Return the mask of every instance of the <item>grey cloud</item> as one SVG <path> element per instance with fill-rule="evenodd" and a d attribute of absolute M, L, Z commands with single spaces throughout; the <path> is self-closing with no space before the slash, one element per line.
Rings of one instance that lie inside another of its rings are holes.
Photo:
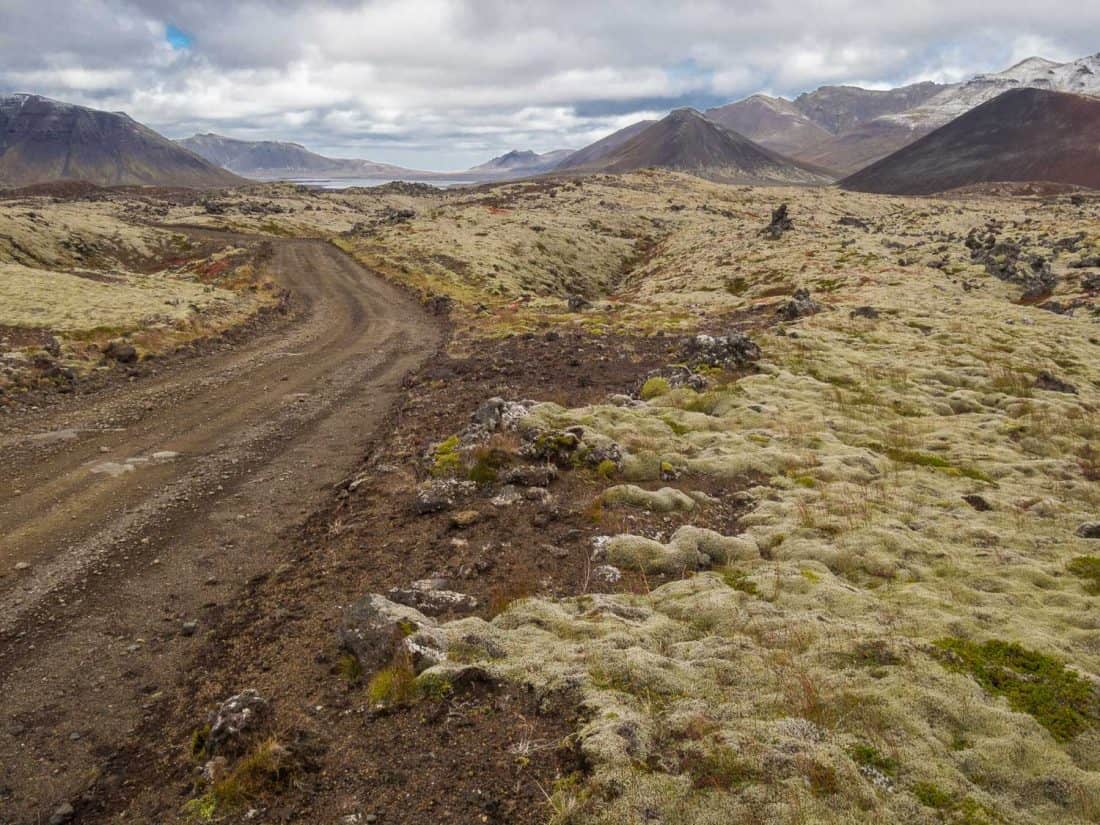
<path fill-rule="evenodd" d="M 0 0 L 0 86 L 124 111 L 175 137 L 197 130 L 296 140 L 321 151 L 441 168 L 462 166 L 509 148 L 577 146 L 635 118 L 682 105 L 708 106 L 760 91 L 791 95 L 827 82 L 894 84 L 923 78 L 954 79 L 977 71 L 998 70 L 1033 51 L 1064 59 L 1097 51 L 1100 5 L 1068 0 L 998 2 L 995 20 L 984 0 L 908 0 L 904 5 L 873 0 L 703 0 L 689 4 L 636 0 L 562 0 L 534 5 L 507 0 L 246 0 L 230 3 L 219 0 Z M 169 22 L 194 37 L 191 51 L 174 51 L 163 38 Z"/>

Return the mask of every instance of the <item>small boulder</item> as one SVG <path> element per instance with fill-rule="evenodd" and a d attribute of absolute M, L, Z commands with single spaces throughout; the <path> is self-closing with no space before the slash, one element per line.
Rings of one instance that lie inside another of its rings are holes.
<path fill-rule="evenodd" d="M 450 612 L 469 612 L 477 608 L 479 602 L 475 597 L 448 589 L 446 580 L 434 579 L 426 579 L 413 582 L 409 588 L 393 588 L 387 594 L 391 601 L 416 609 L 429 616 L 435 616 Z"/>
<path fill-rule="evenodd" d="M 708 366 L 731 369 L 742 368 L 760 359 L 761 351 L 753 341 L 740 332 L 734 331 L 724 336 L 696 335 L 685 342 L 683 349 L 683 359 L 690 364 L 704 364 Z"/>
<path fill-rule="evenodd" d="M 760 234 L 764 235 L 770 239 L 775 240 L 779 239 L 785 232 L 790 231 L 793 227 L 793 223 L 788 214 L 788 205 L 784 203 L 773 210 L 770 223 L 766 227 L 762 229 Z"/>
<path fill-rule="evenodd" d="M 137 352 L 134 346 L 124 341 L 118 340 L 114 340 L 109 343 L 104 350 L 104 355 L 120 363 L 125 364 L 135 363 L 138 359 Z"/>
<path fill-rule="evenodd" d="M 378 594 L 369 594 L 346 609 L 338 634 L 341 645 L 353 655 L 365 670 L 372 671 L 379 669 L 392 660 L 394 654 L 402 650 L 410 655 L 415 668 L 419 671 L 443 661 L 445 657 L 446 642 L 439 630 L 436 622 L 415 608 L 392 601 Z"/>
<path fill-rule="evenodd" d="M 581 312 L 588 309 L 592 306 L 591 302 L 579 294 L 573 294 L 568 297 L 567 301 L 569 310 L 572 312 Z"/>
<path fill-rule="evenodd" d="M 247 689 L 226 699 L 211 716 L 210 732 L 207 739 L 207 751 L 212 754 L 229 747 L 244 733 L 255 728 L 269 713 L 269 705 L 255 689 Z"/>
<path fill-rule="evenodd" d="M 473 493 L 477 486 L 473 482 L 450 479 L 434 479 L 425 482 L 418 486 L 414 497 L 413 508 L 418 515 L 424 515 L 453 509 L 460 500 Z"/>
<path fill-rule="evenodd" d="M 850 312 L 850 317 L 855 318 L 862 318 L 872 320 L 878 319 L 880 315 L 879 311 L 874 307 L 865 305 L 857 307 Z"/>
<path fill-rule="evenodd" d="M 1076 536 L 1080 538 L 1089 539 L 1100 539 L 1100 522 L 1088 522 L 1080 525 L 1076 531 Z"/>
<path fill-rule="evenodd" d="M 1075 386 L 1057 377 L 1048 371 L 1041 370 L 1035 380 L 1034 387 L 1038 389 L 1055 392 L 1070 394 L 1077 394 L 1078 390 Z"/>
<path fill-rule="evenodd" d="M 515 485 L 523 487 L 548 487 L 558 478 L 558 470 L 552 465 L 524 465 L 511 468 L 507 470 L 501 475 L 500 480 L 505 484 Z"/>
<path fill-rule="evenodd" d="M 791 299 L 777 313 L 781 320 L 792 321 L 815 314 L 821 311 L 822 307 L 810 297 L 809 291 L 804 288 L 797 289 Z"/>

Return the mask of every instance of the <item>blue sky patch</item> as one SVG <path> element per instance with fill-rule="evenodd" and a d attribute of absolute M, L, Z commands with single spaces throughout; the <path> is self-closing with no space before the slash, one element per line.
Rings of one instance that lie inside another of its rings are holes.
<path fill-rule="evenodd" d="M 187 49 L 191 47 L 193 41 L 190 35 L 173 24 L 166 25 L 165 38 L 171 47 L 178 50 Z"/>

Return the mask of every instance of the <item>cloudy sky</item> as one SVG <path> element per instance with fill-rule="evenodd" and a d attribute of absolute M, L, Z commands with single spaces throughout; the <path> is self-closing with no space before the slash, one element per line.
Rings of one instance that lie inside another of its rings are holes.
<path fill-rule="evenodd" d="M 235 137 L 295 140 L 328 155 L 367 158 L 434 170 L 465 168 L 511 148 L 577 148 L 630 122 L 683 105 L 711 106 L 761 91 L 790 96 L 830 82 L 885 87 L 924 79 L 951 81 L 1004 68 L 1034 53 L 1061 61 L 1100 52 L 1100 3 L 1085 0 L 904 0 L 610 0 L 545 0 L 537 4 L 511 0 L 0 0 L 0 93 L 25 91 L 127 113 L 173 138 L 210 130 Z"/>

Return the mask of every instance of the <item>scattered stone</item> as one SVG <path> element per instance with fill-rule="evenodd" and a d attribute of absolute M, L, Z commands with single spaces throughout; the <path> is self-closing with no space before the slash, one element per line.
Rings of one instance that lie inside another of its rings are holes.
<path fill-rule="evenodd" d="M 1055 392 L 1070 394 L 1077 394 L 1078 390 L 1075 386 L 1057 377 L 1048 371 L 1044 370 L 1038 374 L 1033 386 L 1038 389 Z"/>
<path fill-rule="evenodd" d="M 591 576 L 593 582 L 604 584 L 614 584 L 621 580 L 622 574 L 620 569 L 612 565 L 599 565 L 592 569 Z"/>
<path fill-rule="evenodd" d="M 1076 536 L 1087 539 L 1100 539 L 1100 522 L 1088 522 L 1080 525 L 1076 531 Z"/>
<path fill-rule="evenodd" d="M 31 568 L 31 564 L 27 562 L 17 562 L 14 566 L 15 571 L 23 571 L 27 570 Z"/>
<path fill-rule="evenodd" d="M 501 431 L 508 431 L 516 429 L 520 421 L 528 415 L 530 409 L 536 402 L 528 400 L 519 402 L 507 401 L 499 397 L 493 397 L 481 403 L 471 417 L 471 423 L 459 438 L 465 444 L 477 443 L 485 440 L 494 433 Z"/>
<path fill-rule="evenodd" d="M 993 510 L 993 506 L 983 497 L 977 494 L 969 494 L 962 497 L 964 501 L 977 511 L 982 512 L 987 512 Z"/>
<path fill-rule="evenodd" d="M 879 311 L 875 307 L 865 305 L 857 307 L 850 312 L 850 317 L 855 318 L 862 318 L 874 320 L 880 317 Z"/>
<path fill-rule="evenodd" d="M 471 526 L 481 520 L 482 514 L 477 510 L 465 510 L 454 513 L 451 517 L 451 525 L 457 528 L 463 528 Z"/>
<path fill-rule="evenodd" d="M 425 579 L 413 582 L 409 588 L 393 588 L 388 593 L 388 598 L 395 603 L 414 608 L 429 616 L 435 616 L 449 612 L 470 612 L 477 608 L 478 600 L 470 595 L 447 589 L 447 580 L 435 579 Z"/>
<path fill-rule="evenodd" d="M 858 228 L 867 231 L 871 230 L 869 224 L 863 219 L 853 216 L 843 216 L 838 221 L 838 225 Z"/>
<path fill-rule="evenodd" d="M 760 359 L 761 351 L 753 341 L 740 332 L 734 331 L 724 336 L 697 335 L 687 340 L 683 348 L 683 359 L 690 364 L 704 364 L 708 366 L 731 369 L 742 368 Z"/>
<path fill-rule="evenodd" d="M 378 594 L 369 594 L 346 609 L 338 635 L 341 645 L 355 656 L 364 670 L 373 671 L 387 664 L 400 649 L 410 655 L 418 672 L 446 659 L 446 640 L 435 621 L 415 608 L 395 602 Z"/>
<path fill-rule="evenodd" d="M 253 729 L 266 717 L 269 711 L 269 705 L 255 689 L 247 689 L 226 699 L 211 716 L 210 732 L 207 739 L 207 751 L 212 754 L 219 750 L 232 747 L 243 733 Z"/>
<path fill-rule="evenodd" d="M 450 479 L 434 479 L 423 483 L 417 488 L 413 506 L 416 513 L 422 515 L 453 509 L 456 505 L 457 501 L 472 494 L 477 487 L 473 482 Z"/>
<path fill-rule="evenodd" d="M 638 395 L 647 381 L 653 378 L 664 378 L 671 389 L 689 388 L 697 392 L 702 392 L 708 387 L 708 381 L 706 377 L 693 371 L 684 365 L 672 365 L 648 372 L 638 386 Z"/>
<path fill-rule="evenodd" d="M 1056 284 L 1056 279 L 1052 272 L 1049 260 L 1037 255 L 1025 257 L 1019 243 L 998 238 L 994 232 L 987 233 L 984 237 L 976 230 L 972 230 L 964 243 L 970 250 L 972 260 L 983 265 L 988 273 L 1003 281 L 1018 284 L 1024 288 L 1023 300 L 1034 300 L 1050 293 Z"/>
<path fill-rule="evenodd" d="M 510 468 L 500 476 L 501 483 L 527 487 L 548 487 L 558 478 L 558 470 L 552 465 L 526 465 Z"/>
<path fill-rule="evenodd" d="M 793 223 L 788 214 L 788 205 L 785 202 L 773 210 L 770 223 L 765 228 L 761 230 L 760 234 L 764 235 L 773 240 L 779 239 L 785 232 L 790 231 L 793 227 Z"/>
<path fill-rule="evenodd" d="M 138 361 L 137 352 L 134 346 L 124 341 L 118 340 L 113 340 L 108 344 L 104 350 L 104 355 L 122 364 L 130 364 Z"/>
<path fill-rule="evenodd" d="M 443 316 L 448 315 L 453 304 L 453 300 L 448 296 L 444 295 L 436 295 L 427 299 L 424 303 L 425 309 L 431 314 L 437 316 Z"/>
<path fill-rule="evenodd" d="M 592 303 L 582 296 L 577 294 L 574 294 L 569 296 L 567 301 L 569 310 L 572 312 L 581 312 L 592 307 Z"/>
<path fill-rule="evenodd" d="M 194 636 L 198 628 L 198 621 L 184 621 L 181 626 L 181 635 L 188 637 Z"/>
<path fill-rule="evenodd" d="M 815 314 L 821 311 L 822 307 L 810 297 L 809 291 L 803 288 L 796 290 L 791 300 L 781 307 L 777 314 L 781 320 L 792 321 Z"/>

